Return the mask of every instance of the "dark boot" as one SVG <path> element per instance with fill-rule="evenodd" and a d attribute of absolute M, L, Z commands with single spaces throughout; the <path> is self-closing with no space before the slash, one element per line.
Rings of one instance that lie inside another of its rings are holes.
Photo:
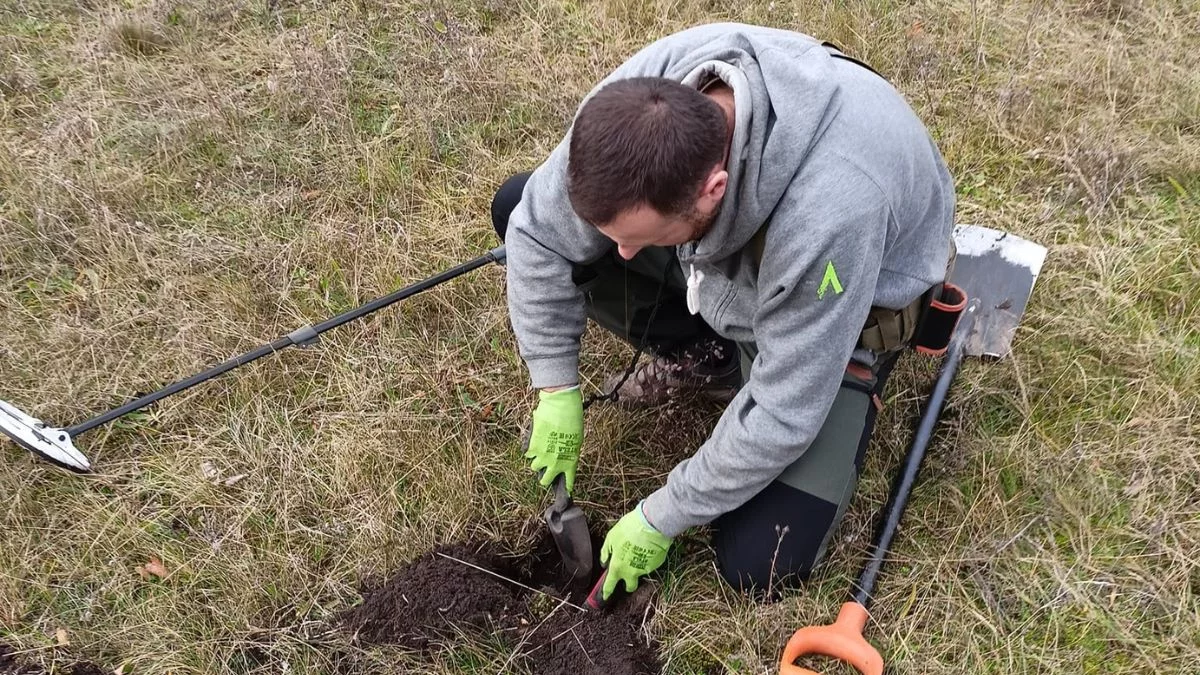
<path fill-rule="evenodd" d="M 733 398 L 741 384 L 740 364 L 736 348 L 726 341 L 708 339 L 679 350 L 674 354 L 654 357 L 637 368 L 625 381 L 617 391 L 619 404 L 632 407 L 645 407 L 659 405 L 674 399 L 699 395 L 714 401 L 727 402 Z M 604 392 L 609 392 L 625 377 L 623 372 L 609 376 L 604 386 Z"/>

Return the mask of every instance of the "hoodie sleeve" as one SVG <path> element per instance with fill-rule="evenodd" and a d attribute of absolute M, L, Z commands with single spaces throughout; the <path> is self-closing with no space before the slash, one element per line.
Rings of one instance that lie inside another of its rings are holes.
<path fill-rule="evenodd" d="M 691 527 L 701 525 L 744 504 L 804 453 L 818 434 L 831 407 L 874 298 L 891 211 L 883 194 L 865 175 L 857 171 L 837 185 L 806 186 L 802 194 L 816 197 L 785 196 L 791 207 L 779 209 L 770 227 L 759 275 L 759 306 L 753 325 L 758 351 L 749 381 L 729 405 L 709 438 L 694 455 L 672 469 L 666 484 L 647 499 L 644 511 L 657 529 L 672 537 Z"/>
<path fill-rule="evenodd" d="M 592 262 L 612 247 L 610 241 L 576 215 L 567 197 L 566 178 L 568 141 L 564 139 L 544 163 L 533 172 L 527 183 L 521 200 L 510 216 L 506 238 L 508 293 L 510 317 L 521 355 L 529 371 L 533 387 L 538 388 L 577 384 L 580 339 L 585 326 L 585 310 L 582 295 L 572 279 L 573 263 Z"/>

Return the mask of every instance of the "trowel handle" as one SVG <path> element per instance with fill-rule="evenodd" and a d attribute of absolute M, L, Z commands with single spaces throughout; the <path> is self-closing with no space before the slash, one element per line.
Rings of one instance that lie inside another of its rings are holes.
<path fill-rule="evenodd" d="M 589 594 L 586 601 L 587 606 L 594 610 L 604 610 L 612 599 L 606 600 L 602 598 L 602 590 L 608 573 L 606 569 L 601 575 Z M 615 589 L 613 594 L 614 598 L 617 591 Z"/>
<path fill-rule="evenodd" d="M 571 499 L 566 487 L 566 475 L 560 473 L 555 479 L 552 484 L 552 489 L 553 489 L 556 501 L 561 501 L 565 502 Z"/>
<path fill-rule="evenodd" d="M 554 497 L 554 510 L 560 514 L 567 509 L 571 507 L 573 501 L 566 487 L 566 478 L 565 474 L 559 474 L 552 483 L 551 487 Z M 544 474 L 545 468 L 539 474 L 539 478 Z"/>

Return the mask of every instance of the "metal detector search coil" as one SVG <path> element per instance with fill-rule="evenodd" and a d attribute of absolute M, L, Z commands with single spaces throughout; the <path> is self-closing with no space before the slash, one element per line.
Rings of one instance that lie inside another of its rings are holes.
<path fill-rule="evenodd" d="M 12 405 L 0 400 L 0 431 L 25 449 L 36 454 L 61 467 L 79 473 L 91 471 L 90 461 L 74 445 L 71 436 L 66 430 L 47 426 L 43 422 L 24 413 Z"/>

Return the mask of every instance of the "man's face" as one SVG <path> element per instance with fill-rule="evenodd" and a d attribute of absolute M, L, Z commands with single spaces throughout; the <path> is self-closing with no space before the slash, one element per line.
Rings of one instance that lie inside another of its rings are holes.
<path fill-rule="evenodd" d="M 669 247 L 700 239 L 712 225 L 717 213 L 703 214 L 694 206 L 688 213 L 674 216 L 665 216 L 648 205 L 641 205 L 621 212 L 609 223 L 598 227 L 599 231 L 617 244 L 618 253 L 626 260 L 632 259 L 642 249 L 649 246 Z"/>
<path fill-rule="evenodd" d="M 687 212 L 678 215 L 666 216 L 647 204 L 642 204 L 621 212 L 610 222 L 596 226 L 599 231 L 617 244 L 619 256 L 627 260 L 633 259 L 641 249 L 650 246 L 670 247 L 698 240 L 706 234 L 716 220 L 724 193 L 727 177 L 725 170 L 716 170 L 706 181 L 697 200 Z"/>

